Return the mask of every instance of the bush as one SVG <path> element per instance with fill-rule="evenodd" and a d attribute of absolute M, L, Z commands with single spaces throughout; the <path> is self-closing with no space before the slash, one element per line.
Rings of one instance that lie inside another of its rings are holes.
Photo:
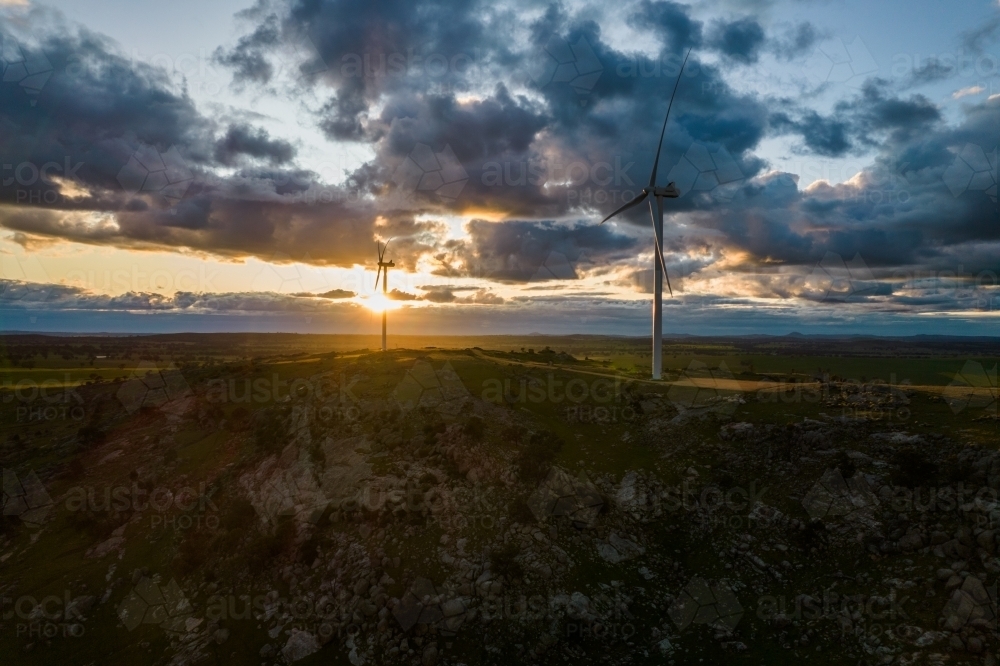
<path fill-rule="evenodd" d="M 287 438 L 285 423 L 285 415 L 275 408 L 267 408 L 258 411 L 254 416 L 253 429 L 254 442 L 260 450 L 271 453 L 277 453 L 281 451 Z"/>
<path fill-rule="evenodd" d="M 524 498 L 517 498 L 512 504 L 510 508 L 510 513 L 511 519 L 515 522 L 523 524 L 530 524 L 535 521 L 535 516 Z"/>
<path fill-rule="evenodd" d="M 100 429 L 96 423 L 92 421 L 78 430 L 77 433 L 78 440 L 83 448 L 89 448 L 103 444 L 106 440 L 106 434 Z"/>
<path fill-rule="evenodd" d="M 478 416 L 471 416 L 466 422 L 464 426 L 464 432 L 466 436 L 475 439 L 481 439 L 485 430 L 484 420 Z"/>
<path fill-rule="evenodd" d="M 850 458 L 845 451 L 840 451 L 837 458 L 837 467 L 844 479 L 852 478 L 856 471 L 856 467 L 854 463 Z"/>
<path fill-rule="evenodd" d="M 518 579 L 523 576 L 523 569 L 516 559 L 518 552 L 517 546 L 512 542 L 503 545 L 498 549 L 491 552 L 490 557 L 491 571 L 494 573 L 512 580 Z"/>
<path fill-rule="evenodd" d="M 445 424 L 441 421 L 437 420 L 427 424 L 423 427 L 424 441 L 424 445 L 432 447 L 437 443 L 436 435 L 440 433 L 444 433 L 446 428 Z"/>
<path fill-rule="evenodd" d="M 536 483 L 542 480 L 552 466 L 552 462 L 563 446 L 563 441 L 553 433 L 544 430 L 532 434 L 527 444 L 521 451 L 517 459 L 517 463 L 522 480 L 531 483 Z"/>
<path fill-rule="evenodd" d="M 893 478 L 893 482 L 897 485 L 913 488 L 923 486 L 936 486 L 938 466 L 930 461 L 920 452 L 914 449 L 902 449 L 897 452 L 894 458 L 894 463 L 899 467 Z"/>
<path fill-rule="evenodd" d="M 273 560 L 280 556 L 294 541 L 296 534 L 296 526 L 294 520 L 291 516 L 282 516 L 279 520 L 273 534 L 260 534 L 248 551 L 248 557 L 251 570 L 258 573 L 268 568 Z"/>

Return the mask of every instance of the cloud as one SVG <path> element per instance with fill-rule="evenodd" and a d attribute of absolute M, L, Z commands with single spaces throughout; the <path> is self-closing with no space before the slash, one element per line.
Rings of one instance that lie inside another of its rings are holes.
<path fill-rule="evenodd" d="M 413 301 L 420 299 L 416 295 L 401 291 L 397 289 L 392 289 L 387 293 L 389 300 L 404 301 Z"/>
<path fill-rule="evenodd" d="M 244 156 L 264 160 L 273 165 L 279 165 L 289 163 L 295 156 L 296 151 L 290 143 L 280 140 L 272 140 L 267 132 L 262 129 L 254 129 L 247 125 L 241 124 L 231 126 L 225 135 L 216 143 L 215 152 L 215 159 L 221 164 L 229 166 L 237 163 L 240 157 Z"/>
<path fill-rule="evenodd" d="M 326 292 L 314 294 L 310 293 L 297 293 L 293 296 L 305 297 L 320 298 L 334 300 L 352 298 L 358 295 L 354 292 L 349 290 L 339 289 L 334 289 Z"/>
<path fill-rule="evenodd" d="M 825 34 L 819 30 L 810 22 L 806 21 L 787 28 L 784 33 L 771 39 L 771 49 L 781 60 L 790 61 L 809 54 L 815 46 Z"/>
<path fill-rule="evenodd" d="M 976 85 L 970 86 L 955 91 L 951 96 L 955 99 L 960 99 L 964 97 L 982 94 L 986 90 L 981 86 Z"/>
<path fill-rule="evenodd" d="M 702 42 L 702 23 L 690 17 L 689 7 L 677 3 L 665 1 L 652 2 L 648 0 L 643 0 L 639 4 L 636 12 L 629 19 L 633 25 L 646 27 L 650 24 L 667 35 L 664 45 L 664 50 L 671 52 L 682 52 L 689 48 L 699 46 Z"/>
<path fill-rule="evenodd" d="M 906 82 L 905 87 L 912 87 L 944 80 L 950 77 L 955 70 L 954 66 L 945 64 L 935 57 L 929 57 L 923 65 L 914 69 L 908 82 Z"/>
<path fill-rule="evenodd" d="M 559 279 L 577 279 L 577 268 L 605 265 L 634 255 L 637 244 L 636 239 L 614 231 L 613 227 L 590 224 L 561 225 L 550 222 L 511 221 L 498 223 L 475 220 L 467 225 L 468 239 L 448 243 L 442 253 L 438 255 L 439 268 L 435 270 L 435 274 L 451 277 L 457 276 L 484 277 L 496 282 L 521 283 Z"/>
<path fill-rule="evenodd" d="M 943 118 L 938 107 L 923 95 L 917 94 L 904 99 L 891 93 L 888 82 L 878 79 L 870 79 L 863 86 L 861 92 L 852 99 L 838 102 L 832 115 L 824 116 L 814 110 L 785 102 L 784 109 L 771 114 L 769 121 L 771 130 L 779 134 L 797 134 L 802 138 L 804 151 L 828 157 L 839 157 L 853 153 L 864 153 L 881 146 L 887 141 L 896 143 L 916 134 L 926 132 Z"/>
<path fill-rule="evenodd" d="M 293 312 L 311 312 L 326 306 L 322 301 L 302 298 L 298 295 L 267 292 L 221 293 L 198 293 L 178 291 L 172 295 L 138 292 L 128 292 L 117 295 L 100 294 L 78 287 L 57 284 L 49 285 L 43 290 L 21 281 L 0 279 L 0 308 L 44 306 L 47 310 L 60 311 L 86 311 L 188 313 Z"/>
<path fill-rule="evenodd" d="M 450 284 L 392 297 L 449 305 L 523 303 L 496 295 L 489 284 L 545 286 L 538 294 L 572 294 L 586 278 L 601 276 L 612 286 L 645 280 L 634 272 L 649 267 L 649 210 L 639 207 L 606 226 L 594 224 L 644 185 L 684 49 L 695 46 L 664 141 L 661 175 L 692 155 L 729 155 L 740 176 L 722 199 L 710 185 L 719 170 L 703 164 L 680 198 L 669 202 L 665 254 L 691 287 L 701 280 L 724 281 L 768 298 L 811 299 L 809 291 L 770 272 L 807 273 L 829 253 L 863 258 L 875 274 L 900 267 L 969 266 L 997 269 L 995 208 L 984 189 L 954 195 L 943 178 L 967 143 L 993 150 L 1000 99 L 966 105 L 951 125 L 933 100 L 872 76 L 858 89 L 833 90 L 823 107 L 812 97 L 773 98 L 729 86 L 731 64 L 802 58 L 825 36 L 811 23 L 768 25 L 755 17 L 703 22 L 686 4 L 640 0 L 620 18 L 653 45 L 653 53 L 616 45 L 617 28 L 577 8 L 552 4 L 533 12 L 522 30 L 511 30 L 512 6 L 475 4 L 292 0 L 286 3 L 260 3 L 242 15 L 249 32 L 214 54 L 239 85 L 260 96 L 291 95 L 304 100 L 305 118 L 332 140 L 362 143 L 370 157 L 336 186 L 301 165 L 296 145 L 246 121 L 233 122 L 202 111 L 165 71 L 128 60 L 109 40 L 83 28 L 70 28 L 45 10 L 30 8 L 32 20 L 0 31 L 38 46 L 53 63 L 54 74 L 35 100 L 14 85 L 0 85 L 0 124 L 17 130 L 0 134 L 4 163 L 59 164 L 56 174 L 77 194 L 65 197 L 59 180 L 0 188 L 0 224 L 24 238 L 60 239 L 138 249 L 183 248 L 234 258 L 283 254 L 328 267 L 370 263 L 372 238 L 393 236 L 394 259 L 404 271 L 428 265 Z M 349 308 L 350 291 L 309 297 L 122 295 L 120 301 L 59 292 L 60 303 L 184 312 L 217 307 Z M 780 172 L 758 155 L 764 141 L 788 136 L 802 159 L 862 157 L 867 166 L 845 182 L 798 187 L 798 174 Z M 930 59 L 907 85 L 941 80 L 954 72 Z M 138 187 L 123 186 L 122 172 L 134 162 L 142 166 Z M 912 291 L 894 307 L 933 301 L 939 295 Z M 176 166 L 185 176 L 173 198 L 163 194 Z M 574 62 L 560 63 L 545 47 L 563 44 Z M 34 204 L 53 191 L 61 195 L 57 206 Z M 868 305 L 897 296 L 875 290 Z M 982 46 L 992 33 L 982 30 L 969 39 Z M 464 221 L 464 233 L 454 238 L 454 220 Z"/>
<path fill-rule="evenodd" d="M 780 132 L 794 132 L 801 135 L 807 148 L 814 153 L 829 157 L 838 157 L 847 153 L 852 147 L 850 136 L 850 124 L 842 120 L 823 117 L 813 110 L 805 110 L 798 119 L 794 119 L 784 112 L 780 112 L 773 115 L 770 120 L 772 127 Z"/>
<path fill-rule="evenodd" d="M 975 28 L 965 31 L 962 35 L 962 40 L 965 50 L 977 55 L 983 53 L 986 45 L 995 41 L 1000 33 L 1000 16 L 994 16 L 989 19 Z"/>
<path fill-rule="evenodd" d="M 728 23 L 721 21 L 714 23 L 708 39 L 708 44 L 733 60 L 746 64 L 751 64 L 757 62 L 761 51 L 765 43 L 765 35 L 764 30 L 758 22 L 751 18 L 745 18 Z M 806 34 L 796 36 L 804 42 L 815 38 L 806 28 Z"/>

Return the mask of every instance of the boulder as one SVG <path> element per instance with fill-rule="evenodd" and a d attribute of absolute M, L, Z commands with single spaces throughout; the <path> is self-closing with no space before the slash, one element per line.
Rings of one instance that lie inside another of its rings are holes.
<path fill-rule="evenodd" d="M 292 630 L 293 631 L 281 653 L 287 662 L 291 663 L 300 660 L 316 652 L 320 649 L 320 645 L 316 637 L 309 632 Z"/>

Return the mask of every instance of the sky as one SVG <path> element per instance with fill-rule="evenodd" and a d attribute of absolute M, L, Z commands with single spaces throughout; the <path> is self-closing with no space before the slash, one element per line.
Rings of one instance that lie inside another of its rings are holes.
<path fill-rule="evenodd" d="M 657 184 L 675 182 L 682 195 L 665 203 L 664 257 L 674 294 L 664 296 L 664 333 L 715 335 L 811 333 L 997 335 L 1000 318 L 1000 211 L 997 204 L 997 148 L 1000 143 L 1000 1 L 867 2 L 820 0 L 562 2 L 424 2 L 333 0 L 179 2 L 0 0 L 0 330 L 52 332 L 264 331 L 378 333 L 381 309 L 389 308 L 390 331 L 433 334 L 570 333 L 649 335 L 654 252 L 648 208 L 640 206 L 602 226 L 599 220 L 638 193 L 648 180 L 664 115 L 685 53 L 690 52 L 664 138 Z M 376 292 L 377 242 L 390 240 L 389 299 Z"/>

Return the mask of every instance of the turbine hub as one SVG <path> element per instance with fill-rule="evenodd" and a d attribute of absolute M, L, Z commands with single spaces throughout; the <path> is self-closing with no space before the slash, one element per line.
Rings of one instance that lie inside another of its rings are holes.
<path fill-rule="evenodd" d="M 673 182 L 664 187 L 660 187 L 658 186 L 653 188 L 653 195 L 657 197 L 673 198 L 677 198 L 680 196 L 680 192 Z"/>

